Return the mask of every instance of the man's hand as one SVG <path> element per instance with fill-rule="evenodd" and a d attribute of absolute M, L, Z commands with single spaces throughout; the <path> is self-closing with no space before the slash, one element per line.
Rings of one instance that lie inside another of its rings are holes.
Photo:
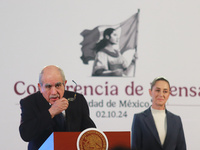
<path fill-rule="evenodd" d="M 67 109 L 69 104 L 67 99 L 66 98 L 62 98 L 56 101 L 55 102 L 51 107 L 49 110 L 50 113 L 52 118 L 56 115 Z"/>

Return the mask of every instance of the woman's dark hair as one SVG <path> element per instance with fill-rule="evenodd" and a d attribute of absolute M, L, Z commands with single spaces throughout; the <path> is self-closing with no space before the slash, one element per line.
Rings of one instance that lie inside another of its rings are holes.
<path fill-rule="evenodd" d="M 108 46 L 106 45 L 110 42 L 109 41 L 106 37 L 107 36 L 111 37 L 110 36 L 113 32 L 115 29 L 113 28 L 106 28 L 108 29 L 104 30 L 103 37 L 103 39 L 101 40 L 95 45 L 94 50 L 98 51 L 97 52 L 104 48 L 106 46 Z"/>

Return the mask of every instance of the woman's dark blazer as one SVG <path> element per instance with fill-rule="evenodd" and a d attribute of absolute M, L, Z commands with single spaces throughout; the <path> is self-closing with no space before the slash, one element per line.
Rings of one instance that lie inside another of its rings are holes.
<path fill-rule="evenodd" d="M 150 108 L 149 108 L 143 112 L 134 115 L 134 116 L 131 133 L 131 144 L 132 150 L 186 150 L 186 145 L 183 128 L 182 124 L 181 119 L 179 116 L 175 115 L 170 112 L 166 110 L 167 124 L 167 132 L 165 140 L 163 146 L 161 144 L 157 130 L 155 124 Z"/>

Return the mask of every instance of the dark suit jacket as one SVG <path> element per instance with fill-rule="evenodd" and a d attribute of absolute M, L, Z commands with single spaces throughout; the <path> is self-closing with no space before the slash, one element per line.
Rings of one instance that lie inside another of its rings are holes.
<path fill-rule="evenodd" d="M 150 108 L 139 114 L 135 114 L 134 117 L 132 127 L 131 140 L 132 150 L 186 150 L 186 146 L 183 128 L 182 125 L 181 119 L 179 116 L 175 115 L 170 112 L 166 110 L 167 124 L 167 132 L 165 140 L 163 146 L 161 144 L 154 120 L 151 112 Z"/>
<path fill-rule="evenodd" d="M 49 104 L 39 91 L 21 100 L 20 103 L 22 113 L 21 114 L 21 123 L 19 129 L 21 137 L 23 140 L 29 142 L 28 149 L 29 150 L 38 150 L 41 145 L 42 145 L 52 132 L 60 131 L 64 131 L 59 127 L 57 120 L 60 120 L 60 114 L 56 116 L 52 119 L 50 114 L 48 110 L 51 106 Z M 83 95 L 77 93 L 76 99 L 72 102 L 69 102 L 69 106 L 67 110 L 66 111 L 66 124 L 65 128 L 66 127 L 65 131 L 76 132 L 80 132 L 84 130 L 85 129 L 92 127 L 96 127 L 94 123 L 91 119 L 89 115 L 89 109 L 86 101 Z M 74 92 L 66 91 L 65 90 L 64 96 L 65 98 L 74 97 Z"/>

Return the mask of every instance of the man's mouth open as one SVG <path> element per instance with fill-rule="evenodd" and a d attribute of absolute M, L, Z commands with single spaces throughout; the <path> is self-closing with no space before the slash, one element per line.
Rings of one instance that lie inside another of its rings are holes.
<path fill-rule="evenodd" d="M 56 95 L 50 95 L 49 99 L 53 101 L 55 101 L 61 98 L 59 96 L 58 94 Z"/>

